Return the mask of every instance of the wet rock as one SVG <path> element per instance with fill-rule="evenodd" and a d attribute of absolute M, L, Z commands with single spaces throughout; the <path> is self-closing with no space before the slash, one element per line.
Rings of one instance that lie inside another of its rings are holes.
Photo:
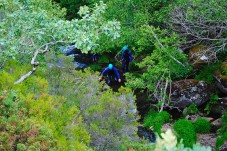
<path fill-rule="evenodd" d="M 196 80 L 194 79 L 185 79 L 187 80 L 182 80 L 173 82 L 171 86 L 171 91 L 172 93 L 170 94 L 171 98 L 171 105 L 175 106 L 173 107 L 184 108 L 189 106 L 192 104 L 199 106 L 208 101 L 210 96 L 208 85 L 205 82 Z"/>
<path fill-rule="evenodd" d="M 83 53 L 78 49 L 74 46 L 76 45 L 70 45 L 72 46 L 68 46 L 64 47 L 65 46 L 60 47 L 60 51 L 64 53 L 66 56 L 70 57 L 74 57 L 73 66 L 74 66 L 76 70 L 84 69 L 88 67 L 87 63 L 89 63 L 91 59 L 90 55 L 85 54 L 81 54 Z"/>
<path fill-rule="evenodd" d="M 138 126 L 138 128 L 137 135 L 141 138 L 145 139 L 149 139 L 151 143 L 152 141 L 153 143 L 157 140 L 156 139 L 154 132 L 149 129 L 150 130 L 148 130 L 142 126 Z"/>
<path fill-rule="evenodd" d="M 81 51 L 74 46 L 76 45 L 70 45 L 72 46 L 68 46 L 64 47 L 65 46 L 60 47 L 60 50 L 67 56 L 73 55 L 76 54 L 81 54 Z"/>

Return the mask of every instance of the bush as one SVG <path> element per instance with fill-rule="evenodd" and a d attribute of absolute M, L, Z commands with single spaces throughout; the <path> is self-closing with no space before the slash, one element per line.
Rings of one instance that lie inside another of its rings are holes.
<path fill-rule="evenodd" d="M 203 67 L 200 71 L 195 77 L 195 79 L 204 81 L 210 84 L 214 82 L 214 78 L 212 74 L 213 74 L 214 70 L 215 71 L 218 67 L 219 69 L 220 63 L 216 63 L 208 66 Z"/>
<path fill-rule="evenodd" d="M 161 126 L 165 123 L 170 121 L 170 114 L 168 112 L 164 111 L 158 113 L 150 112 L 145 116 L 144 121 L 144 127 L 148 128 L 152 127 L 154 131 L 155 133 L 156 131 L 159 135 L 161 132 Z"/>
<path fill-rule="evenodd" d="M 90 69 L 94 71 L 101 70 L 103 68 L 99 65 L 95 64 L 93 65 L 92 66 L 91 64 Z"/>
<path fill-rule="evenodd" d="M 195 128 L 195 131 L 198 133 L 209 133 L 211 128 L 211 124 L 206 119 L 202 118 L 198 118 L 193 124 Z"/>
<path fill-rule="evenodd" d="M 178 120 L 178 121 L 174 123 L 173 127 L 174 129 L 177 133 L 178 141 L 182 139 L 183 139 L 183 144 L 187 147 L 192 147 L 196 142 L 196 132 L 194 127 L 192 123 L 192 122 L 189 121 L 184 119 L 182 119 Z"/>
<path fill-rule="evenodd" d="M 135 71 L 139 70 L 139 68 L 136 63 L 138 62 L 134 61 L 130 63 L 129 66 L 130 70 Z"/>
<path fill-rule="evenodd" d="M 109 63 L 109 58 L 107 56 L 104 55 L 100 56 L 100 57 L 98 61 L 99 64 L 105 64 Z"/>
<path fill-rule="evenodd" d="M 44 123 L 40 124 L 35 120 L 27 116 L 28 112 L 27 111 L 24 107 L 24 102 L 17 96 L 19 96 L 17 91 L 13 91 L 7 92 L 8 91 L 1 92 L 0 90 L 0 104 L 1 108 L 0 115 L 0 122 L 1 128 L 0 137 L 0 141 L 2 145 L 0 145 L 0 150 L 16 150 L 21 151 L 30 150 L 26 148 L 36 147 L 34 148 L 37 150 L 54 150 L 55 148 L 55 141 L 52 130 L 45 124 Z M 34 145 L 39 143 L 42 142 L 42 145 L 36 146 Z M 41 130 L 43 130 L 43 133 L 40 133 Z"/>
<path fill-rule="evenodd" d="M 186 113 L 185 111 L 184 115 L 195 114 L 199 113 L 199 111 L 196 105 L 195 104 L 191 104 L 190 106 L 186 108 Z"/>
<path fill-rule="evenodd" d="M 219 148 L 224 144 L 225 140 L 223 137 L 219 137 L 218 139 L 217 137 L 216 144 L 216 150 L 219 151 L 220 149 Z"/>
<path fill-rule="evenodd" d="M 222 123 L 221 127 L 217 132 L 217 133 L 220 137 L 216 140 L 216 148 L 219 149 L 224 143 L 226 139 L 227 141 L 227 111 L 222 117 Z"/>
<path fill-rule="evenodd" d="M 149 151 L 149 150 L 151 151 L 155 149 L 155 146 L 153 145 L 148 145 L 148 142 L 147 142 L 143 140 L 140 142 L 136 142 L 128 141 L 128 140 L 126 141 L 122 144 L 119 146 L 117 150 L 122 151 Z"/>

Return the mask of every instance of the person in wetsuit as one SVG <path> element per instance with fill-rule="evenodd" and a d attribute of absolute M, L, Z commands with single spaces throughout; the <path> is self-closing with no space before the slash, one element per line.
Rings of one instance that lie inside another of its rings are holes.
<path fill-rule="evenodd" d="M 116 68 L 111 64 L 109 64 L 108 67 L 103 70 L 101 74 L 100 80 L 102 80 L 103 76 L 105 76 L 106 74 L 107 78 L 107 84 L 109 85 L 114 82 L 117 82 L 117 80 L 120 84 L 121 80 L 120 75 L 117 69 L 118 68 Z"/>

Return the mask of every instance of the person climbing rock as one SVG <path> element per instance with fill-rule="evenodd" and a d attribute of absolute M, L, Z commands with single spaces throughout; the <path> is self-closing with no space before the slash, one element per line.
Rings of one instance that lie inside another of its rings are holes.
<path fill-rule="evenodd" d="M 117 69 L 118 68 L 116 68 L 111 64 L 109 64 L 107 68 L 106 68 L 102 71 L 101 76 L 99 80 L 103 80 L 102 79 L 105 74 L 107 77 L 107 84 L 109 85 L 114 82 L 117 82 L 117 80 L 120 84 L 121 80 L 120 75 Z"/>
<path fill-rule="evenodd" d="M 122 49 L 122 53 L 121 60 L 120 60 L 122 64 L 122 71 L 123 73 L 128 72 L 129 63 L 132 62 L 132 55 L 129 49 L 128 50 L 128 46 L 124 46 Z"/>
<path fill-rule="evenodd" d="M 98 55 L 96 54 L 92 54 L 92 59 L 93 63 L 97 63 L 98 61 Z"/>

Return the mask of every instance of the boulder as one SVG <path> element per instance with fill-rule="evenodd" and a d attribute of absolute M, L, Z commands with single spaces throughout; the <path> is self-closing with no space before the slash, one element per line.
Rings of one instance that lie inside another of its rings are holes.
<path fill-rule="evenodd" d="M 188 53 L 189 59 L 189 63 L 193 68 L 197 69 L 201 67 L 206 64 L 207 64 L 212 60 L 216 58 L 216 54 L 211 51 L 210 51 L 203 45 L 197 45 L 193 46 L 189 51 L 189 55 Z"/>
<path fill-rule="evenodd" d="M 222 123 L 221 118 L 217 119 L 215 121 L 211 122 L 211 124 L 212 128 L 216 129 L 216 130 L 220 128 Z"/>
<path fill-rule="evenodd" d="M 177 107 L 182 109 L 191 105 L 192 104 L 199 106 L 208 101 L 210 96 L 208 85 L 203 81 L 199 81 L 194 79 L 185 79 L 187 80 L 182 80 L 173 82 L 171 85 L 171 89 L 170 100 L 171 98 L 170 105 L 176 107 Z"/>

